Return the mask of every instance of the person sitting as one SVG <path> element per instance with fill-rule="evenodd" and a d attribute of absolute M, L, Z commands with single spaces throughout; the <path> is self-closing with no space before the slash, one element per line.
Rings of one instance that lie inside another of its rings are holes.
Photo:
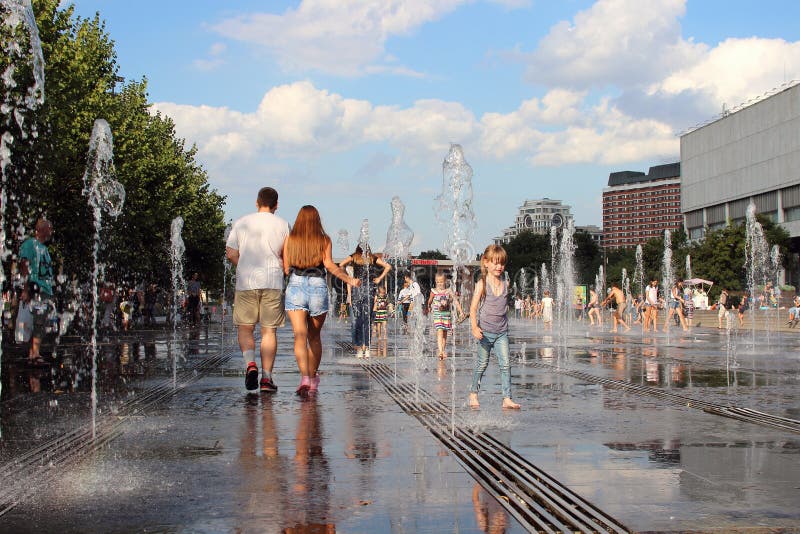
<path fill-rule="evenodd" d="M 800 312 L 800 296 L 796 295 L 793 300 L 793 306 L 789 310 L 789 319 L 786 324 L 788 327 L 794 328 L 800 319 L 798 315 Z"/>

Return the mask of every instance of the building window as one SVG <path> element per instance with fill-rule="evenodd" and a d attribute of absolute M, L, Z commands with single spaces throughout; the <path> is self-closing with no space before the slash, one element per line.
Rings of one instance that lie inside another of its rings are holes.
<path fill-rule="evenodd" d="M 796 207 L 789 208 L 784 210 L 784 218 L 785 222 L 795 221 L 800 220 L 800 206 Z"/>

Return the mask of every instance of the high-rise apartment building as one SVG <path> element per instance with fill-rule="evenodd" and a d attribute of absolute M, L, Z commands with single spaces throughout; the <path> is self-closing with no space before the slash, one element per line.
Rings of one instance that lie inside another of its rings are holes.
<path fill-rule="evenodd" d="M 493 238 L 495 243 L 501 245 L 508 243 L 521 232 L 528 231 L 538 234 L 549 234 L 551 226 L 565 226 L 573 220 L 570 206 L 562 204 L 560 200 L 546 198 L 534 200 L 526 200 L 523 205 L 518 208 L 518 213 L 515 217 L 514 225 L 505 229 L 502 236 Z"/>
<path fill-rule="evenodd" d="M 629 247 L 644 243 L 650 238 L 663 236 L 666 229 L 675 230 L 683 227 L 683 218 L 681 212 L 681 168 L 679 162 L 650 167 L 647 174 L 636 171 L 623 171 L 610 173 L 608 183 L 608 187 L 604 188 L 602 197 L 603 219 L 603 246 L 609 248 Z"/>

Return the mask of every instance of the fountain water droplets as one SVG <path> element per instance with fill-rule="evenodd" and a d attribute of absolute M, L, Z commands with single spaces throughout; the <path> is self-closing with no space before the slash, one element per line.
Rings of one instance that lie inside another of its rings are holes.
<path fill-rule="evenodd" d="M 575 251 L 574 238 L 574 223 L 571 219 L 562 230 L 559 242 L 557 261 L 553 263 L 557 267 L 556 274 L 558 295 L 557 300 L 562 327 L 559 332 L 566 334 L 570 327 L 574 316 L 572 312 L 575 296 L 574 255 Z M 555 233 L 556 237 L 558 233 L 552 231 L 555 227 L 551 227 L 551 238 Z"/>
<path fill-rule="evenodd" d="M 392 214 L 391 223 L 387 232 L 386 244 L 384 248 L 384 254 L 386 259 L 393 264 L 394 276 L 394 302 L 398 303 L 399 281 L 399 267 L 406 264 L 410 251 L 410 246 L 415 235 L 404 219 L 405 206 L 399 196 L 393 196 L 390 205 Z M 397 379 L 397 358 L 398 314 L 394 313 L 394 378 Z"/>
<path fill-rule="evenodd" d="M 603 265 L 599 265 L 598 272 L 595 277 L 595 292 L 597 293 L 599 301 L 602 301 L 605 297 L 605 278 L 604 269 Z"/>
<path fill-rule="evenodd" d="M 636 263 L 633 278 L 633 282 L 638 285 L 638 289 L 637 296 L 640 295 L 644 298 L 645 285 L 643 263 L 643 250 L 641 244 L 636 246 L 635 255 L 635 259 Z M 642 321 L 642 325 L 644 325 L 644 321 Z"/>
<path fill-rule="evenodd" d="M 30 0 L 0 0 L 4 12 L 3 23 L 14 37 L 3 41 L 2 48 L 4 55 L 11 59 L 2 74 L 2 80 L 6 90 L 2 104 L 2 114 L 14 118 L 20 130 L 20 134 L 23 139 L 30 134 L 36 138 L 36 129 L 29 132 L 25 124 L 26 112 L 34 110 L 44 103 L 45 95 L 45 80 L 44 61 L 38 29 Z M 25 79 L 29 67 L 34 81 L 27 87 L 23 95 L 14 90 L 18 87 L 17 70 L 20 66 L 24 67 L 20 77 Z"/>
<path fill-rule="evenodd" d="M 756 219 L 756 206 L 751 202 L 748 206 L 746 213 L 745 265 L 749 295 L 752 300 L 751 312 L 753 351 L 756 349 L 755 333 L 756 311 L 759 306 L 756 289 L 758 285 L 765 285 L 769 279 L 769 248 L 761 225 Z"/>
<path fill-rule="evenodd" d="M 339 229 L 337 236 L 337 243 L 343 255 L 348 255 L 350 251 L 349 232 L 345 229 Z"/>
<path fill-rule="evenodd" d="M 692 270 L 691 256 L 687 254 L 685 262 L 686 279 L 693 279 Z"/>
<path fill-rule="evenodd" d="M 628 276 L 627 269 L 623 267 L 622 272 L 622 288 L 626 303 L 626 309 L 629 313 L 632 309 L 632 305 L 633 299 L 631 292 L 631 286 L 630 279 Z"/>
<path fill-rule="evenodd" d="M 11 37 L 0 40 L 0 48 L 4 57 L 8 58 L 7 65 L 1 76 L 3 93 L 0 103 L 0 115 L 3 119 L 2 130 L 0 137 L 0 260 L 6 261 L 10 253 L 6 248 L 6 212 L 9 201 L 16 207 L 19 220 L 19 206 L 15 195 L 9 196 L 7 190 L 9 179 L 9 166 L 13 166 L 11 148 L 15 141 L 13 132 L 17 133 L 22 140 L 39 137 L 35 124 L 32 120 L 28 126 L 25 119 L 37 110 L 44 101 L 45 95 L 44 85 L 45 81 L 43 55 L 37 26 L 30 0 L 0 0 L 3 14 L 2 22 Z M 25 88 L 24 93 L 18 90 L 19 84 L 31 78 L 33 82 Z M 4 267 L 0 263 L 0 286 L 4 285 L 6 278 Z M 20 238 L 24 233 L 24 228 L 20 222 L 18 232 Z M 0 331 L 0 345 L 2 342 L 2 331 Z M 2 351 L 0 347 L 0 362 L 2 359 Z M 17 67 L 23 67 L 18 74 Z M 33 75 L 28 76 L 28 68 Z"/>
<path fill-rule="evenodd" d="M 473 170 L 465 159 L 462 147 L 457 144 L 452 144 L 442 164 L 443 175 L 442 190 L 441 194 L 436 197 L 436 216 L 441 225 L 448 231 L 444 243 L 444 249 L 454 264 L 454 273 L 467 262 L 475 257 L 475 250 L 470 240 L 472 232 L 476 226 L 475 216 L 472 207 L 473 195 L 472 182 Z"/>
<path fill-rule="evenodd" d="M 90 138 L 87 164 L 83 177 L 84 187 L 83 192 L 87 197 L 89 205 L 92 209 L 94 222 L 93 263 L 91 286 L 92 295 L 91 336 L 92 371 L 92 416 L 94 433 L 97 402 L 96 384 L 97 380 L 97 320 L 99 267 L 98 260 L 100 248 L 100 237 L 102 230 L 102 215 L 104 211 L 115 218 L 121 213 L 125 198 L 125 188 L 114 179 L 115 170 L 113 160 L 113 138 L 109 124 L 103 119 L 96 119 Z M 109 190 L 114 192 L 113 198 L 107 197 Z"/>
<path fill-rule="evenodd" d="M 541 289 L 542 295 L 546 291 L 550 291 L 551 289 L 549 276 L 547 267 L 545 263 L 542 263 L 540 268 L 541 276 Z"/>
<path fill-rule="evenodd" d="M 519 269 L 515 275 L 514 279 L 514 285 L 519 296 L 523 298 L 529 294 L 529 276 L 527 273 L 527 269 L 524 267 Z"/>
<path fill-rule="evenodd" d="M 391 201 L 391 206 L 392 216 L 391 223 L 387 232 L 386 244 L 384 248 L 384 254 L 386 258 L 397 261 L 404 260 L 408 257 L 410 246 L 413 240 L 414 234 L 410 227 L 407 225 L 404 219 L 405 206 L 399 196 L 394 196 Z"/>
<path fill-rule="evenodd" d="M 477 224 L 472 208 L 473 194 L 472 182 L 473 170 L 466 160 L 461 145 L 452 143 L 442 165 L 442 191 L 436 198 L 436 217 L 447 233 L 444 242 L 444 249 L 453 262 L 452 277 L 452 287 L 454 292 L 458 293 L 458 277 L 465 264 L 477 255 L 471 240 L 472 233 Z M 453 348 L 453 357 L 451 362 L 452 378 L 451 411 L 454 430 L 455 420 L 455 375 L 456 369 L 455 336 L 452 336 Z"/>
<path fill-rule="evenodd" d="M 674 282 L 673 255 L 671 238 L 671 234 L 670 230 L 664 230 L 664 249 L 662 261 L 662 290 L 666 302 L 671 301 L 671 293 Z"/>
<path fill-rule="evenodd" d="M 366 252 L 366 248 L 369 247 L 370 236 L 369 223 L 368 219 L 363 219 L 362 222 L 359 236 L 358 243 Z"/>
<path fill-rule="evenodd" d="M 171 243 L 170 250 L 172 294 L 173 298 L 172 307 L 173 338 L 172 349 L 173 377 L 173 388 L 177 387 L 177 336 L 178 310 L 180 306 L 179 299 L 186 293 L 186 282 L 183 274 L 185 250 L 185 246 L 182 236 L 182 231 L 184 224 L 184 219 L 180 216 L 176 216 L 171 223 Z"/>

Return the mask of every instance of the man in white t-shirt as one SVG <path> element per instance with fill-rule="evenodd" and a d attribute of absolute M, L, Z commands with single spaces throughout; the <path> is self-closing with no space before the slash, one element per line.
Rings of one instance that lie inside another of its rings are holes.
<path fill-rule="evenodd" d="M 246 364 L 245 384 L 248 391 L 260 388 L 262 392 L 275 393 L 277 389 L 271 375 L 277 350 L 276 329 L 284 324 L 285 317 L 283 295 L 284 278 L 282 256 L 283 243 L 289 233 L 289 224 L 275 213 L 278 206 L 278 193 L 273 188 L 265 187 L 259 191 L 256 202 L 257 212 L 242 217 L 234 223 L 226 243 L 226 256 L 236 267 L 236 281 L 233 320 L 238 332 L 238 341 Z M 257 323 L 261 328 L 260 356 L 262 367 L 262 376 L 260 384 L 258 378 L 259 373 L 255 358 L 255 345 L 254 330 Z"/>

